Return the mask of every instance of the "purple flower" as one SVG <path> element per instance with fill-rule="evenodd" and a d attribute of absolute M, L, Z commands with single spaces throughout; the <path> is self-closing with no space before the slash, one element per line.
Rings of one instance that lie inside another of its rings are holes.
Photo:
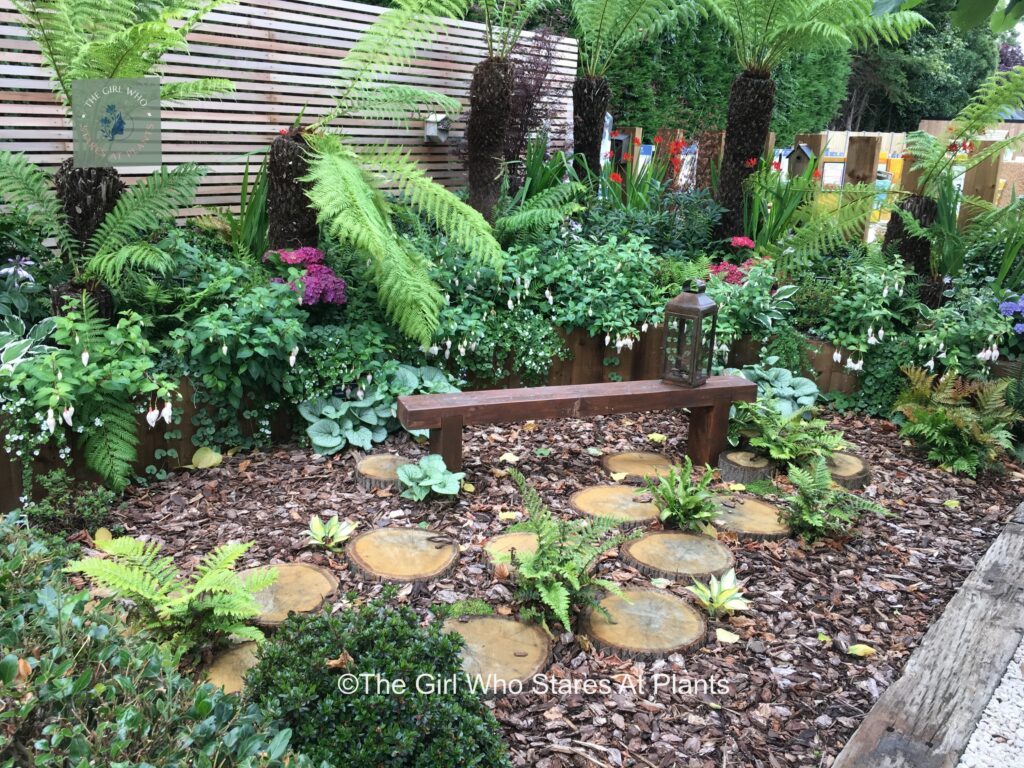
<path fill-rule="evenodd" d="M 1014 325 L 1013 330 L 1018 334 L 1024 334 L 1024 323 L 1018 323 Z"/>
<path fill-rule="evenodd" d="M 346 287 L 345 281 L 337 276 L 331 268 L 321 264 L 311 264 L 307 269 L 303 279 L 304 287 L 303 304 L 307 306 L 320 303 L 327 304 L 343 305 L 347 302 Z"/>
<path fill-rule="evenodd" d="M 999 308 L 1000 313 L 1004 316 L 1009 317 L 1023 310 L 1020 304 L 1016 302 L 1007 301 L 1000 303 Z"/>
<path fill-rule="evenodd" d="M 307 265 L 321 264 L 324 258 L 324 254 L 321 250 L 311 247 L 303 247 L 289 251 L 285 250 L 269 251 L 263 257 L 264 261 L 267 261 L 270 254 L 276 254 L 282 263 L 292 265 Z"/>

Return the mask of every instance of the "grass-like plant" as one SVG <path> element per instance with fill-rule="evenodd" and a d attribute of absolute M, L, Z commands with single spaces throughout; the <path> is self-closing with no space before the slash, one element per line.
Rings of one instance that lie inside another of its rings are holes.
<path fill-rule="evenodd" d="M 886 509 L 877 503 L 841 488 L 834 482 L 824 459 L 819 458 L 807 469 L 790 464 L 787 474 L 796 492 L 785 499 L 785 506 L 781 509 L 780 516 L 789 526 L 792 532 L 809 541 L 828 536 L 844 535 L 854 526 L 863 514 L 870 513 L 885 516 L 889 514 Z"/>
<path fill-rule="evenodd" d="M 121 598 L 131 600 L 141 619 L 142 626 L 179 655 L 209 645 L 229 635 L 262 643 L 264 637 L 261 631 L 245 622 L 261 614 L 254 595 L 276 582 L 277 572 L 272 569 L 258 571 L 244 579 L 234 571 L 235 562 L 252 546 L 252 542 L 221 545 L 206 555 L 190 577 L 182 577 L 170 556 L 160 556 L 161 546 L 155 542 L 144 542 L 128 536 L 95 543 L 107 557 L 89 557 L 73 561 L 66 566 L 66 571 L 83 574 Z"/>
<path fill-rule="evenodd" d="M 645 491 L 652 495 L 655 504 L 660 511 L 660 517 L 663 522 L 670 522 L 682 529 L 701 531 L 713 523 L 719 512 L 714 502 L 715 494 L 709 487 L 714 480 L 714 472 L 710 466 L 705 465 L 703 475 L 694 482 L 692 460 L 686 456 L 683 466 L 673 467 L 666 476 L 645 479 Z"/>

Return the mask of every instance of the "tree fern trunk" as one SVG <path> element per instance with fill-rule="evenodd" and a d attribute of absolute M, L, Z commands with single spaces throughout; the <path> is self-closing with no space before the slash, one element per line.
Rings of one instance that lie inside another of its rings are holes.
<path fill-rule="evenodd" d="M 604 129 L 605 117 L 610 100 L 610 88 L 605 77 L 588 76 L 576 79 L 573 88 L 574 110 L 574 145 L 577 167 L 584 166 L 596 175 L 601 172 L 602 160 L 600 152 Z"/>
<path fill-rule="evenodd" d="M 483 215 L 489 222 L 493 222 L 494 210 L 501 193 L 505 144 L 513 91 L 514 67 L 509 59 L 496 57 L 483 60 L 476 65 L 470 89 L 470 112 L 467 128 L 467 165 L 469 185 L 469 204 Z"/>
<path fill-rule="evenodd" d="M 742 71 L 735 79 L 731 89 L 728 108 L 725 144 L 718 191 L 718 202 L 727 209 L 722 217 L 717 233 L 721 239 L 742 234 L 744 195 L 744 183 L 754 170 L 750 165 L 750 159 L 761 159 L 769 135 L 775 95 L 775 84 L 769 76 Z"/>
<path fill-rule="evenodd" d="M 944 290 L 942 275 L 933 275 L 931 263 L 930 242 L 925 238 L 908 235 L 906 226 L 899 215 L 893 215 L 887 226 L 883 246 L 886 251 L 898 253 L 906 264 L 921 278 L 919 292 L 921 301 L 928 306 L 935 308 L 941 304 Z M 929 227 L 935 220 L 938 210 L 937 202 L 931 198 L 916 194 L 908 197 L 899 204 L 900 209 L 909 213 L 924 228 Z"/>
<path fill-rule="evenodd" d="M 267 212 L 268 222 L 268 246 L 270 250 L 291 250 L 307 246 L 316 247 L 319 242 L 319 229 L 314 211 L 306 195 L 307 184 L 298 180 L 307 174 L 308 168 L 306 157 L 307 146 L 302 134 L 296 131 L 292 131 L 275 139 L 271 145 L 268 164 Z"/>
<path fill-rule="evenodd" d="M 73 236 L 83 249 L 99 227 L 108 213 L 112 210 L 126 187 L 115 168 L 82 168 L 74 166 L 73 159 L 69 158 L 60 165 L 54 176 L 54 187 L 67 219 L 69 228 Z"/>

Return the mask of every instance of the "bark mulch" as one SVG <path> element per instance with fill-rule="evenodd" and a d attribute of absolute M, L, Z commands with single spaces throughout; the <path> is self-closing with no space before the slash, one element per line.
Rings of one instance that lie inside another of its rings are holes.
<path fill-rule="evenodd" d="M 734 766 L 828 766 L 886 686 L 895 680 L 915 646 L 992 541 L 1022 496 L 1024 477 L 1015 467 L 977 482 L 940 471 L 902 442 L 892 424 L 880 420 L 833 416 L 834 424 L 873 467 L 873 483 L 864 491 L 888 507 L 893 517 L 865 519 L 850 539 L 805 545 L 793 540 L 748 543 L 722 536 L 732 551 L 752 610 L 709 626 L 707 645 L 694 653 L 644 664 L 597 653 L 584 638 L 565 634 L 557 638 L 547 685 L 490 700 L 518 766 L 649 766 L 686 768 Z M 341 556 L 328 556 L 308 545 L 305 533 L 310 515 L 338 515 L 358 520 L 361 527 L 427 525 L 455 536 L 462 544 L 461 562 L 452 577 L 401 591 L 399 596 L 429 620 L 432 605 L 482 597 L 504 616 L 514 613 L 510 585 L 492 579 L 481 542 L 503 530 L 522 507 L 502 456 L 509 453 L 555 511 L 570 516 L 569 495 L 589 485 L 610 482 L 597 457 L 586 451 L 659 450 L 680 459 L 685 447 L 686 417 L 657 413 L 579 421 L 540 422 L 465 430 L 466 477 L 476 488 L 453 501 L 414 503 L 386 491 L 364 492 L 355 484 L 353 452 L 326 459 L 294 445 L 228 458 L 216 469 L 178 474 L 133 494 L 118 521 L 132 535 L 156 538 L 187 568 L 221 541 L 255 539 L 243 566 L 306 560 L 332 568 L 341 580 L 341 595 L 353 589 L 366 598 L 383 588 L 352 575 Z M 599 564 L 600 573 L 626 586 L 649 586 L 650 580 L 618 561 L 611 552 Z M 427 450 L 402 434 L 378 448 L 416 458 Z M 845 652 L 855 642 L 872 646 L 878 654 L 859 658 Z M 658 675 L 675 675 L 673 689 L 653 690 Z M 716 626 L 737 634 L 737 643 L 718 642 Z M 671 436 L 664 445 L 653 445 L 646 436 L 656 432 Z M 587 680 L 605 687 L 602 693 L 586 693 Z M 669 591 L 686 598 L 685 584 L 671 584 Z"/>

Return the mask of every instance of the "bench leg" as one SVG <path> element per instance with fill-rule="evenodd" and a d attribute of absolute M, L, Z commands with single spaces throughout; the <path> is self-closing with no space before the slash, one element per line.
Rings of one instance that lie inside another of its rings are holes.
<path fill-rule="evenodd" d="M 710 464 L 713 468 L 717 463 L 719 455 L 727 446 L 730 404 L 726 402 L 707 407 L 691 409 L 687 454 L 696 466 Z"/>
<path fill-rule="evenodd" d="M 462 438 L 463 420 L 458 416 L 443 417 L 440 429 L 430 429 L 430 449 L 432 453 L 442 455 L 448 470 L 453 472 L 460 471 L 462 467 Z"/>

